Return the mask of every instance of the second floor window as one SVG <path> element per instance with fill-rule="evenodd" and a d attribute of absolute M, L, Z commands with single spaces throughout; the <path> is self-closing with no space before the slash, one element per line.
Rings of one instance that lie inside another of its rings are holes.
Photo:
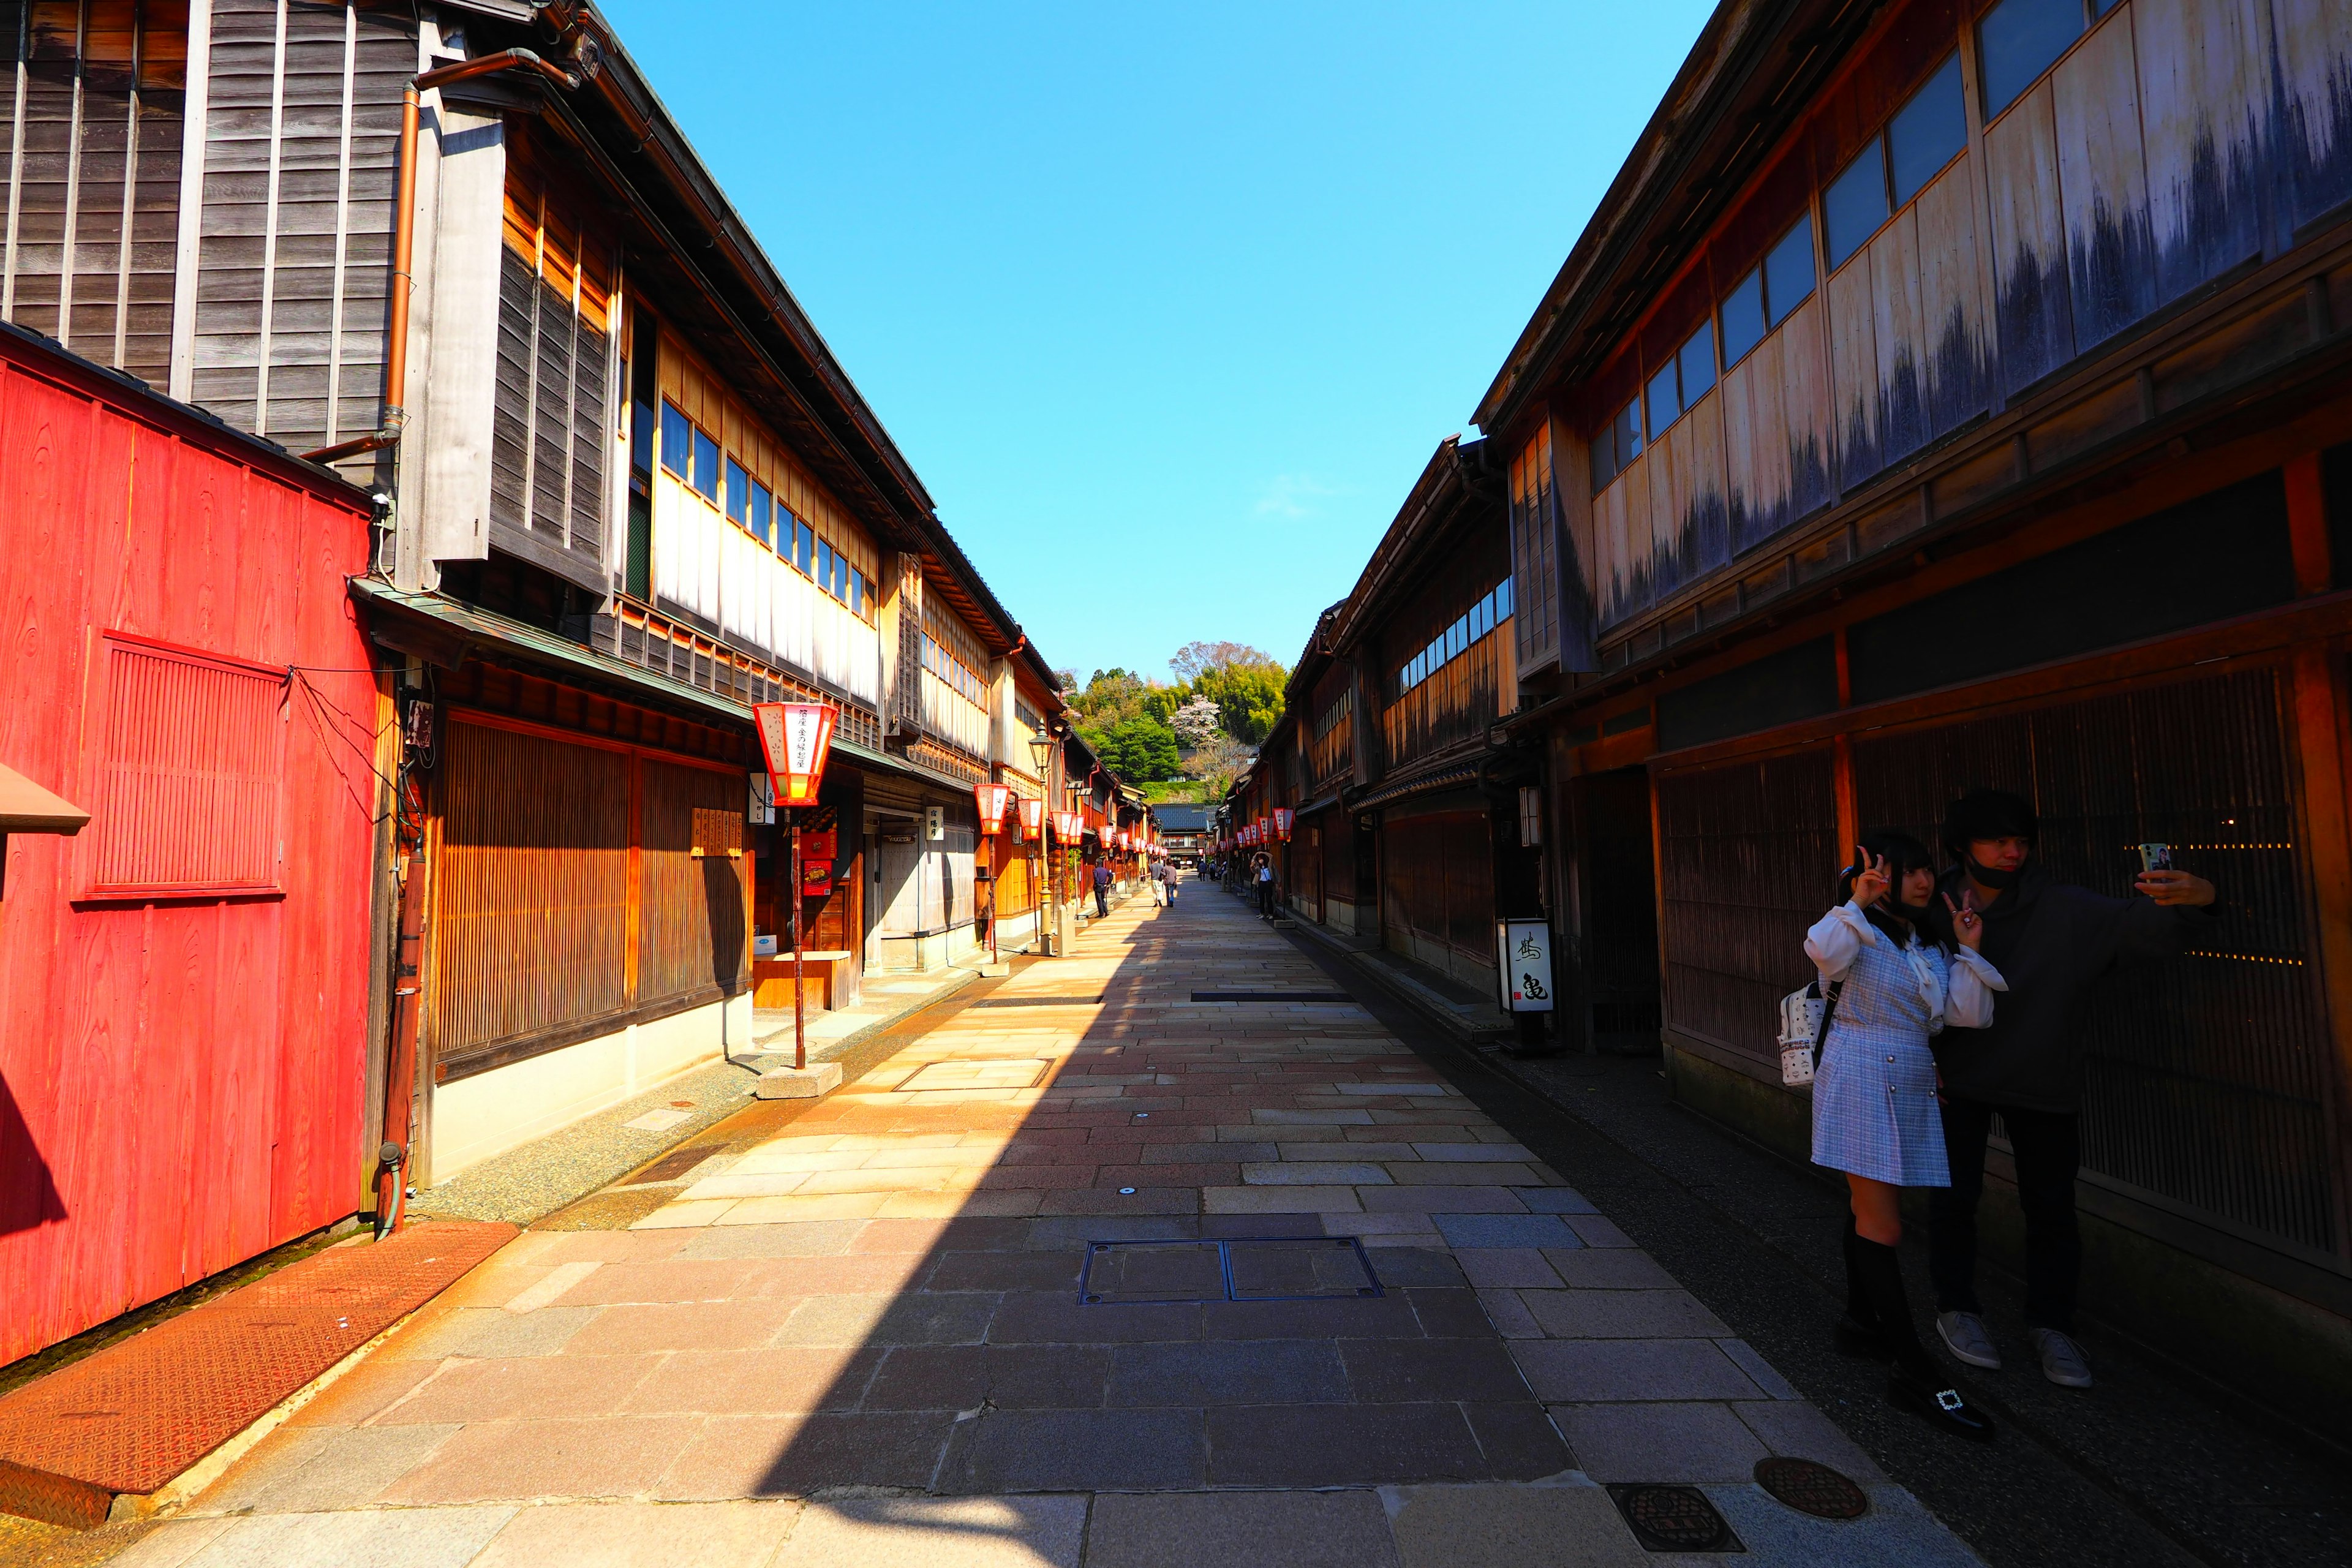
<path fill-rule="evenodd" d="M 1761 261 L 1738 282 L 1723 300 L 1720 312 L 1723 361 L 1727 368 L 1739 362 L 1814 291 L 1816 279 L 1811 214 L 1806 214 L 1778 240 Z"/>
<path fill-rule="evenodd" d="M 1398 695 L 1407 694 L 1479 642 L 1513 616 L 1512 582 L 1507 576 L 1399 669 Z"/>

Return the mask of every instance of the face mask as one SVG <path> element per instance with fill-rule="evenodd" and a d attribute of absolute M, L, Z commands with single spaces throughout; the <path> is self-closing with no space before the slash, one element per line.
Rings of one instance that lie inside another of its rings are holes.
<path fill-rule="evenodd" d="M 1997 869 L 1986 867 L 1969 857 L 1967 873 L 1980 885 L 1999 891 L 2009 889 L 2015 883 L 2021 872 L 2022 868 L 2012 869 Z"/>

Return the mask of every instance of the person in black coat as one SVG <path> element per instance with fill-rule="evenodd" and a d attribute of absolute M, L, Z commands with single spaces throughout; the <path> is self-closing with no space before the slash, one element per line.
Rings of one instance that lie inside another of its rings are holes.
<path fill-rule="evenodd" d="M 2089 1387 L 2093 1379 L 2072 1330 L 2081 1256 L 2074 1200 L 2084 1047 L 2082 1022 L 2096 982 L 2122 964 L 2173 957 L 2213 928 L 2216 890 L 2210 881 L 2181 870 L 2144 871 L 2135 885 L 2141 897 L 2116 899 L 2058 881 L 2032 858 L 2039 828 L 2030 803 L 2006 791 L 1977 790 L 1964 795 L 1948 812 L 1942 837 L 1951 861 L 1939 889 L 1984 918 L 1983 954 L 2010 985 L 1990 1027 L 1947 1029 L 1935 1042 L 1951 1184 L 1930 1194 L 1931 1274 L 1937 1290 L 1937 1331 L 1956 1358 L 1989 1371 L 2000 1367 L 1975 1289 L 1976 1220 L 1990 1122 L 1999 1113 L 2013 1152 L 2027 1240 L 2025 1322 L 2046 1377 L 2063 1386 Z"/>

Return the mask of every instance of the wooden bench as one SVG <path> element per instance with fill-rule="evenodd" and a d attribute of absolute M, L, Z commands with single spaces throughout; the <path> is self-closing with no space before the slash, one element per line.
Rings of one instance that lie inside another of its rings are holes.
<path fill-rule="evenodd" d="M 828 1011 L 846 1003 L 855 980 L 850 952 L 844 950 L 806 951 L 803 955 L 803 986 L 809 1006 Z M 793 1006 L 792 958 L 788 951 L 777 958 L 756 957 L 752 963 L 754 1008 L 789 1010 Z"/>

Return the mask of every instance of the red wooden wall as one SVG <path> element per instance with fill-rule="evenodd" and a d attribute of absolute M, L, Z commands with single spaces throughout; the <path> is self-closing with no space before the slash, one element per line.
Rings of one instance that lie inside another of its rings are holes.
<path fill-rule="evenodd" d="M 0 333 L 0 761 L 94 813 L 79 839 L 11 837 L 0 913 L 0 1363 L 13 1360 L 353 1212 L 360 1203 L 376 698 L 370 651 L 343 584 L 368 558 L 366 498 L 22 336 Z M 209 777 L 175 773 L 155 734 L 177 755 L 214 753 Z M 202 679 L 156 671 L 194 653 Z"/>

